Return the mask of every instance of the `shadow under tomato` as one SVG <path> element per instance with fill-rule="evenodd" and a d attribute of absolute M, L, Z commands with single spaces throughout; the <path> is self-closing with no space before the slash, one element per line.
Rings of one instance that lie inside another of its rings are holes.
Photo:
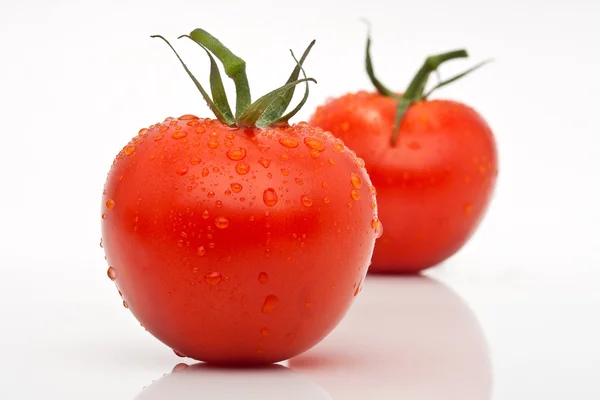
<path fill-rule="evenodd" d="M 182 363 L 176 365 L 170 373 L 155 381 L 139 393 L 133 400 L 165 400 L 210 399 L 231 399 L 292 400 L 299 399 L 330 400 L 332 399 L 326 391 L 304 375 L 278 364 L 259 367 L 231 367 L 215 366 L 203 363 L 199 363 L 192 365 Z"/>
<path fill-rule="evenodd" d="M 346 317 L 334 332 L 315 348 L 289 361 L 289 366 L 310 376 L 325 388 L 336 399 L 371 398 L 375 399 L 400 398 L 415 400 L 435 399 L 454 400 L 490 400 L 492 390 L 491 365 L 484 335 L 475 316 L 461 298 L 444 284 L 424 276 L 399 277 L 370 275 L 365 281 L 362 293 Z"/>

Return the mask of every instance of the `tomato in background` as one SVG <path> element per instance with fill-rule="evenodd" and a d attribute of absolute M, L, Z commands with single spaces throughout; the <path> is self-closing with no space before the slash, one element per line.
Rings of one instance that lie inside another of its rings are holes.
<path fill-rule="evenodd" d="M 423 90 L 430 74 L 446 61 L 468 55 L 465 51 L 450 52 L 428 58 L 403 95 L 399 95 L 384 87 L 374 75 L 369 52 L 370 38 L 367 43 L 367 71 L 378 92 L 349 93 L 320 106 L 309 122 L 331 132 L 364 159 L 377 192 L 380 219 L 386 228 L 375 249 L 370 272 L 391 273 L 415 273 L 440 263 L 458 251 L 473 234 L 485 213 L 493 194 L 498 170 L 497 152 L 493 134 L 487 123 L 476 111 L 464 104 L 448 100 L 429 100 Z M 481 65 L 439 84 L 434 90 L 463 76 Z"/>

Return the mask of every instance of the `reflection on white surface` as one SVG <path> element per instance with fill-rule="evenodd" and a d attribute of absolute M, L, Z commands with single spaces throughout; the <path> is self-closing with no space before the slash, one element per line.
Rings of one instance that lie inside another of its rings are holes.
<path fill-rule="evenodd" d="M 335 400 L 358 399 L 463 400 L 490 400 L 492 388 L 491 369 L 486 342 L 479 324 L 474 315 L 460 297 L 445 285 L 426 277 L 379 277 L 369 276 L 365 282 L 363 292 L 347 316 L 336 330 L 322 343 L 308 352 L 289 361 L 289 367 L 307 374 L 324 387 Z"/>
<path fill-rule="evenodd" d="M 278 364 L 261 368 L 245 369 L 225 368 L 215 367 L 200 363 L 190 366 L 183 364 L 177 365 L 171 373 L 154 382 L 142 391 L 134 400 L 181 400 L 205 398 L 211 399 L 302 400 L 328 400 L 332 399 L 325 390 L 301 374 Z"/>

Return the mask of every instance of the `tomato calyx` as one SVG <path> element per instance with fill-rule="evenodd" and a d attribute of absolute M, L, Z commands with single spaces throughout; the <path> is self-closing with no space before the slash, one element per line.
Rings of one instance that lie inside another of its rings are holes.
<path fill-rule="evenodd" d="M 231 127 L 267 127 L 286 123 L 304 106 L 309 94 L 309 82 L 318 83 L 314 78 L 308 78 L 303 68 L 303 64 L 315 42 L 311 42 L 298 61 L 291 49 L 290 51 L 296 65 L 285 84 L 252 102 L 249 82 L 246 72 L 246 62 L 232 52 L 216 38 L 202 29 L 197 28 L 188 35 L 182 35 L 178 38 L 187 38 L 193 41 L 206 51 L 210 61 L 210 95 L 192 73 L 169 41 L 159 34 L 150 37 L 162 39 L 172 50 L 218 120 Z M 219 69 L 215 57 L 222 63 L 226 75 L 234 82 L 236 93 L 236 100 L 235 115 L 231 111 Z M 305 90 L 304 95 L 299 104 L 290 111 L 284 114 L 290 104 L 294 94 L 295 88 L 299 83 L 305 83 Z M 298 79 L 301 71 L 304 78 Z"/>
<path fill-rule="evenodd" d="M 438 83 L 426 92 L 426 88 L 431 74 L 434 72 L 438 73 L 438 68 L 445 62 L 455 59 L 468 57 L 467 51 L 463 49 L 455 50 L 427 57 L 421 67 L 417 72 L 402 95 L 397 94 L 386 87 L 375 75 L 373 67 L 370 49 L 371 47 L 371 35 L 369 29 L 366 46 L 366 71 L 372 83 L 381 95 L 395 99 L 397 104 L 394 130 L 391 137 L 391 146 L 395 145 L 403 118 L 409 108 L 412 104 L 422 100 L 426 100 L 434 91 L 455 81 L 478 69 L 492 60 L 486 60 L 457 75 L 445 80 L 441 80 L 438 74 Z"/>

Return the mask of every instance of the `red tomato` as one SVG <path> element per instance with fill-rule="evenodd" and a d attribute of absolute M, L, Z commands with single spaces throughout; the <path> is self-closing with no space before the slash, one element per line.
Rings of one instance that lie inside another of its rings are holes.
<path fill-rule="evenodd" d="M 108 275 L 117 285 L 125 305 L 149 332 L 180 354 L 203 361 L 225 364 L 265 364 L 287 359 L 308 349 L 325 337 L 341 319 L 359 291 L 370 261 L 375 239 L 381 229 L 370 180 L 361 161 L 329 133 L 304 123 L 268 128 L 232 128 L 218 121 L 186 115 L 177 119 L 167 118 L 164 122 L 142 130 L 118 155 L 109 173 L 103 196 L 102 235 L 109 267 Z"/>
<path fill-rule="evenodd" d="M 496 148 L 492 132 L 480 115 L 465 105 L 457 102 L 440 100 L 416 102 L 408 108 L 400 126 L 398 141 L 393 145 L 390 141 L 394 128 L 397 107 L 396 100 L 376 93 L 359 92 L 340 97 L 318 108 L 310 123 L 330 131 L 365 160 L 373 183 L 376 188 L 380 218 L 386 229 L 376 246 L 370 271 L 377 272 L 413 273 L 438 264 L 459 250 L 474 232 L 486 210 L 492 196 L 498 170 Z"/>

